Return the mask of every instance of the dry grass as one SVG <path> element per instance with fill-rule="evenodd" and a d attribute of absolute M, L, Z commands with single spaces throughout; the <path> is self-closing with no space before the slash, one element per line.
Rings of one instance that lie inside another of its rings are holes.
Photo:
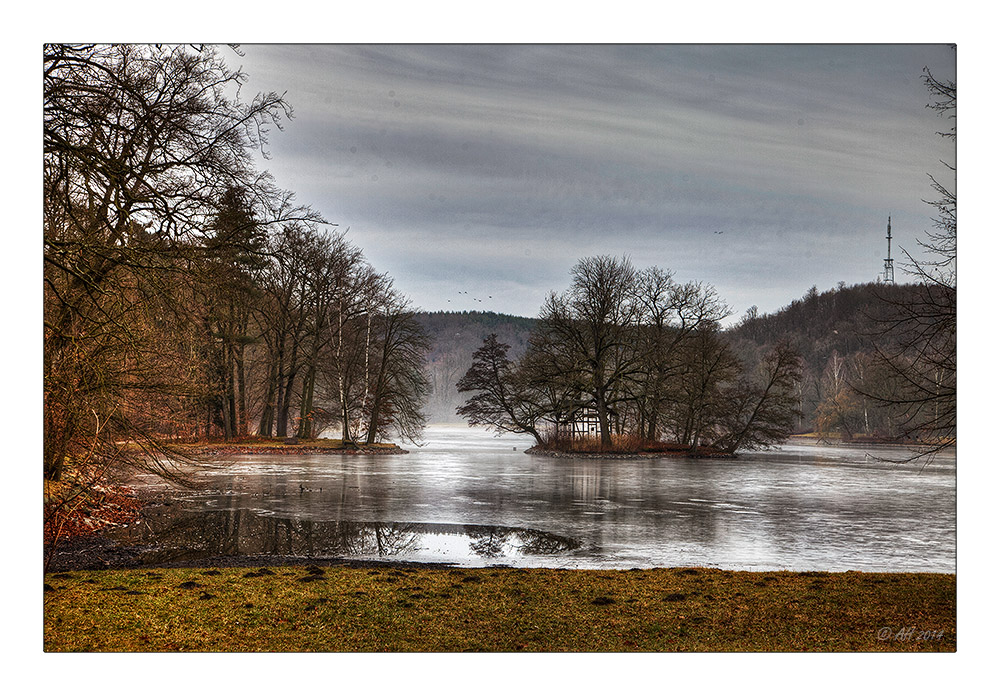
<path fill-rule="evenodd" d="M 634 435 L 612 435 L 612 443 L 610 447 L 603 446 L 599 437 L 584 436 L 570 437 L 549 437 L 541 444 L 537 446 L 537 450 L 566 453 L 623 455 L 634 454 L 649 454 L 683 456 L 691 456 L 690 447 L 686 445 L 649 439 Z M 707 447 L 698 447 L 695 456 L 719 456 L 725 453 Z"/>
<path fill-rule="evenodd" d="M 244 568 L 135 570 L 61 573 L 46 576 L 44 646 L 46 651 L 390 651 L 394 652 L 537 651 L 955 651 L 955 623 L 955 575 L 934 574 L 802 573 L 783 572 L 757 573 L 688 568 L 621 571 L 565 571 L 541 569 L 325 568 L 294 566 L 256 571 Z"/>

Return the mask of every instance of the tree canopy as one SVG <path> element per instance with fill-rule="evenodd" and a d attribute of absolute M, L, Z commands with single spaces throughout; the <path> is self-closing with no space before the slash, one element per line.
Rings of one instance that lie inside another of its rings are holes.
<path fill-rule="evenodd" d="M 801 375 L 800 358 L 787 344 L 769 353 L 756 365 L 743 365 L 722 334 L 719 323 L 729 310 L 710 286 L 700 283 L 677 284 L 669 271 L 657 268 L 636 269 L 628 258 L 604 257 L 583 258 L 571 271 L 571 288 L 562 294 L 551 292 L 544 304 L 524 354 L 516 361 L 508 357 L 509 346 L 488 335 L 458 385 L 459 391 L 473 393 L 457 411 L 473 425 L 484 425 L 500 431 L 531 433 L 539 443 L 559 444 L 562 438 L 579 435 L 581 422 L 591 419 L 597 424 L 593 435 L 601 450 L 646 446 L 665 438 L 694 452 L 704 445 L 728 452 L 765 446 L 781 441 L 791 432 L 798 402 L 795 396 Z"/>
<path fill-rule="evenodd" d="M 196 437 L 241 438 L 253 433 L 310 437 L 336 422 L 346 439 L 376 440 L 394 429 L 406 437 L 419 437 L 426 382 L 422 369 L 426 340 L 405 298 L 392 288 L 392 280 L 371 268 L 360 251 L 310 207 L 293 204 L 294 194 L 279 189 L 270 175 L 255 168 L 258 156 L 267 156 L 268 136 L 293 117 L 285 97 L 271 92 L 241 100 L 247 75 L 227 67 L 219 51 L 210 46 L 52 44 L 43 47 L 44 245 L 44 465 L 45 477 L 58 480 L 66 465 L 135 466 L 170 475 L 171 441 Z"/>

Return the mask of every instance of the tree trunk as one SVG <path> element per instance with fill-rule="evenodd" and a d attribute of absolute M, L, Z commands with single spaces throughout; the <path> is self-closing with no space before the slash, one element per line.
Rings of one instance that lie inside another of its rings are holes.
<path fill-rule="evenodd" d="M 259 430 L 259 434 L 264 437 L 271 437 L 273 432 L 275 415 L 277 393 L 280 385 L 280 376 L 282 371 L 283 341 L 279 340 L 270 366 L 267 383 L 267 389 L 264 401 Z"/>
<path fill-rule="evenodd" d="M 297 359 L 298 345 L 293 343 L 292 350 L 289 362 L 289 372 L 286 379 L 279 382 L 279 391 L 277 412 L 278 417 L 277 430 L 276 434 L 278 438 L 283 438 L 287 436 L 287 429 L 290 406 L 294 382 L 298 370 Z"/>
<path fill-rule="evenodd" d="M 341 399 L 342 409 L 342 444 L 354 444 L 354 440 L 350 430 L 349 414 L 347 406 L 346 399 Z"/>
<path fill-rule="evenodd" d="M 236 406 L 233 349 L 231 343 L 225 347 L 225 397 L 223 402 L 224 416 L 225 439 L 229 441 L 235 438 L 236 432 Z"/>
<path fill-rule="evenodd" d="M 273 431 L 274 411 L 274 403 L 276 387 L 276 377 L 272 375 L 268 378 L 267 390 L 262 411 L 258 434 L 264 437 L 271 437 Z"/>
<path fill-rule="evenodd" d="M 612 447 L 612 441 L 608 411 L 604 393 L 600 389 L 595 399 L 595 405 L 597 410 L 600 430 L 601 446 L 601 450 L 610 450 Z"/>
<path fill-rule="evenodd" d="M 659 408 L 657 403 L 654 403 L 647 417 L 647 422 L 646 439 L 652 442 L 657 440 L 657 430 L 658 412 Z"/>
<path fill-rule="evenodd" d="M 314 389 L 316 374 L 315 364 L 313 363 L 307 369 L 303 378 L 300 408 L 300 416 L 298 434 L 299 438 L 309 438 L 313 437 L 313 415 Z"/>
<path fill-rule="evenodd" d="M 383 345 L 382 354 L 373 389 L 371 410 L 369 414 L 366 442 L 367 446 L 374 444 L 378 428 L 378 422 L 388 369 L 389 355 L 389 336 L 386 336 Z M 368 382 L 368 364 L 367 353 L 371 338 L 370 315 L 366 340 L 366 397 L 369 391 Z"/>
<path fill-rule="evenodd" d="M 365 444 L 368 445 L 374 445 L 377 433 L 379 413 L 381 405 L 381 399 L 377 394 L 373 400 L 371 412 L 369 418 L 368 429 Z"/>
<path fill-rule="evenodd" d="M 276 437 L 283 438 L 287 436 L 287 430 L 291 401 L 292 392 L 297 371 L 293 369 L 279 387 L 278 414 L 277 428 Z"/>
<path fill-rule="evenodd" d="M 236 353 L 236 370 L 238 401 L 238 421 L 239 423 L 238 434 L 243 437 L 249 435 L 248 412 L 246 394 L 246 380 L 245 373 L 244 346 L 240 345 Z"/>
<path fill-rule="evenodd" d="M 68 434 L 73 427 L 65 420 L 69 419 L 65 416 L 61 419 L 56 415 L 58 411 L 64 410 L 59 406 L 50 403 L 45 410 L 44 459 L 44 478 L 51 481 L 59 481 L 63 473 L 69 438 Z M 58 423 L 59 419 L 65 422 Z"/>

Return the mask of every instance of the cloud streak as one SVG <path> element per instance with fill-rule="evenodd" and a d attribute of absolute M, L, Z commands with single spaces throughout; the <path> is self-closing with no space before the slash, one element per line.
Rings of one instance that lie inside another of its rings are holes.
<path fill-rule="evenodd" d="M 920 71 L 925 64 L 943 77 L 954 76 L 954 52 L 942 46 L 245 46 L 251 90 L 287 90 L 297 118 L 272 140 L 270 168 L 281 184 L 345 228 L 378 268 L 395 276 L 398 286 L 426 310 L 465 308 L 450 287 L 485 280 L 504 288 L 490 309 L 533 315 L 548 291 L 565 288 L 572 263 L 589 253 L 629 254 L 638 266 L 657 264 L 675 270 L 678 278 L 710 281 L 739 312 L 751 303 L 772 311 L 811 287 L 872 280 L 882 267 L 885 216 L 891 212 L 900 236 L 917 237 L 929 226 L 927 171 L 939 171 L 938 160 L 953 160 L 950 145 L 934 134 L 942 127 L 928 108 Z"/>

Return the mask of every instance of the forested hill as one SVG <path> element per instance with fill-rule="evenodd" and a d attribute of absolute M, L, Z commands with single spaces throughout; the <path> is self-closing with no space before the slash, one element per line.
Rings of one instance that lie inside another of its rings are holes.
<path fill-rule="evenodd" d="M 462 421 L 455 413 L 455 409 L 464 402 L 468 395 L 464 397 L 457 392 L 455 385 L 472 364 L 472 355 L 489 335 L 495 333 L 500 341 L 511 346 L 509 356 L 513 359 L 519 358 L 526 349 L 529 333 L 537 320 L 490 312 L 440 312 L 420 313 L 415 317 L 431 337 L 431 349 L 427 357 L 426 371 L 431 383 L 431 393 L 425 408 L 431 423 L 458 422 Z"/>
<path fill-rule="evenodd" d="M 873 319 L 884 314 L 888 303 L 903 301 L 913 290 L 913 286 L 871 283 L 851 286 L 841 285 L 821 293 L 814 286 L 802 298 L 771 314 L 758 315 L 752 307 L 739 323 L 727 331 L 728 336 L 737 341 L 748 341 L 756 345 L 770 346 L 781 340 L 790 341 L 808 363 L 822 362 L 835 350 L 844 355 L 863 349 L 870 343 L 877 328 Z"/>
<path fill-rule="evenodd" d="M 877 327 L 873 319 L 886 311 L 886 302 L 904 301 L 914 286 L 870 283 L 850 286 L 843 285 L 820 293 L 814 286 L 802 298 L 791 301 L 786 307 L 766 315 L 751 309 L 738 324 L 726 331 L 725 335 L 739 356 L 747 361 L 753 361 L 780 341 L 788 341 L 804 358 L 804 366 L 801 399 L 802 416 L 797 431 L 814 431 L 817 409 L 832 396 L 831 392 L 851 368 L 850 359 L 870 349 Z M 426 368 L 432 391 L 425 408 L 432 422 L 461 422 L 454 410 L 467 398 L 456 391 L 455 384 L 471 366 L 473 354 L 489 334 L 496 333 L 500 341 L 511 346 L 510 357 L 517 360 L 523 353 L 536 319 L 486 312 L 420 312 L 416 318 L 430 335 L 432 347 L 427 357 Z"/>
<path fill-rule="evenodd" d="M 815 430 L 817 411 L 824 402 L 831 403 L 846 382 L 856 382 L 865 362 L 858 357 L 871 352 L 873 342 L 884 328 L 876 319 L 885 315 L 892 303 L 904 302 L 913 295 L 916 286 L 903 284 L 895 285 L 871 283 L 849 286 L 843 284 L 821 293 L 814 286 L 802 298 L 771 314 L 758 315 L 752 307 L 739 323 L 726 332 L 731 344 L 743 359 L 762 352 L 781 341 L 787 341 L 804 359 L 801 408 L 803 412 L 799 431 Z"/>

